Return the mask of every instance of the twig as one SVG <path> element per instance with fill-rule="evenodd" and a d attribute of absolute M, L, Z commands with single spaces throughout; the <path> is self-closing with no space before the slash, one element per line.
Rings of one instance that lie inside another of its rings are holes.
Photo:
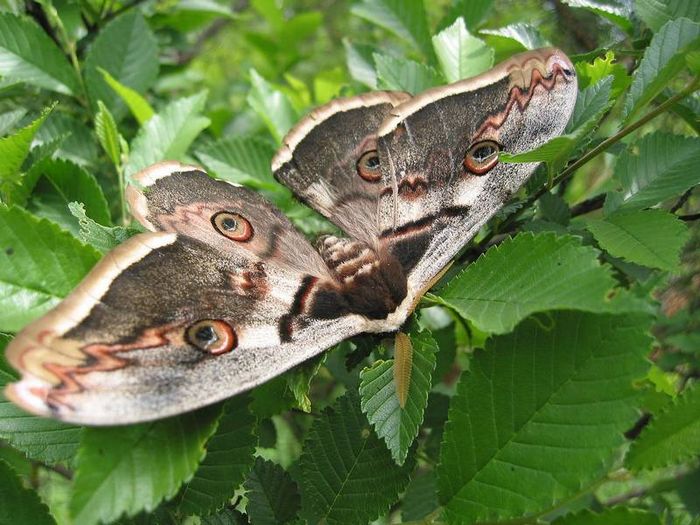
<path fill-rule="evenodd" d="M 573 217 L 586 214 L 590 212 L 601 208 L 605 202 L 606 196 L 605 194 L 601 194 L 583 201 L 571 207 L 571 216 Z"/>
<path fill-rule="evenodd" d="M 695 77 L 685 88 L 672 97 L 671 97 L 641 118 L 612 136 L 606 139 L 570 165 L 559 174 L 552 182 L 552 187 L 556 186 L 565 180 L 573 176 L 578 169 L 619 141 L 653 119 L 663 113 L 679 101 L 696 91 L 700 85 L 700 77 Z M 550 186 L 543 186 L 527 199 L 522 207 L 511 215 L 504 223 L 504 226 L 510 226 L 522 213 L 526 209 L 530 207 L 544 194 L 550 190 Z"/>
<path fill-rule="evenodd" d="M 63 477 L 68 480 L 73 480 L 73 472 L 60 464 L 54 465 L 35 460 L 32 460 L 32 464 L 39 467 L 55 472 Z"/>
<path fill-rule="evenodd" d="M 687 202 L 691 195 L 694 188 L 689 188 L 691 189 L 686 190 L 676 203 L 671 207 L 670 212 L 674 213 L 678 210 Z"/>
<path fill-rule="evenodd" d="M 682 99 L 696 91 L 700 85 L 700 77 L 695 77 L 688 86 L 632 124 L 624 128 L 617 133 L 609 137 L 565 169 L 554 180 L 552 185 L 557 185 L 573 175 L 578 169 L 622 139 L 661 114 Z M 547 192 L 548 188 L 544 186 L 531 198 L 533 202 Z"/>
<path fill-rule="evenodd" d="M 216 20 L 199 34 L 193 45 L 185 52 L 179 54 L 176 58 L 176 63 L 181 66 L 186 64 L 199 55 L 204 44 L 219 33 L 227 25 L 231 22 L 231 20 L 221 18 Z"/>
<path fill-rule="evenodd" d="M 680 220 L 685 221 L 692 221 L 700 219 L 700 213 L 697 213 L 693 214 L 677 216 Z"/>

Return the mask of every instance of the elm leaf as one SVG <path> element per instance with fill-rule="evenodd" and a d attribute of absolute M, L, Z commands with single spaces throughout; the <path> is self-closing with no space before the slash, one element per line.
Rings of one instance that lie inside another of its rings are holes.
<path fill-rule="evenodd" d="M 451 401 L 437 470 L 440 498 L 450 523 L 469 523 L 531 517 L 573 497 L 611 469 L 625 445 L 624 433 L 637 419 L 635 381 L 644 376 L 648 365 L 644 357 L 650 346 L 649 317 L 637 315 L 601 315 L 571 311 L 550 313 L 548 318 L 530 319 L 520 324 L 512 334 L 492 338 L 470 361 L 470 370 L 464 374 Z"/>
<path fill-rule="evenodd" d="M 506 240 L 496 247 L 492 248 L 458 274 L 443 288 L 437 292 L 437 301 L 456 310 L 459 314 L 473 322 L 481 330 L 494 333 L 504 333 L 512 330 L 515 325 L 530 314 L 553 309 L 570 309 L 594 312 L 619 311 L 623 308 L 638 308 L 638 304 L 625 296 L 610 300 L 615 283 L 609 267 L 603 266 L 598 261 L 599 252 L 591 247 L 582 246 L 576 238 L 569 236 L 558 237 L 552 233 L 531 234 L 522 233 L 514 238 Z"/>
<path fill-rule="evenodd" d="M 401 467 L 396 465 L 385 445 L 375 435 L 360 408 L 358 400 L 352 394 L 346 394 L 314 420 L 305 441 L 299 467 L 302 503 L 301 517 L 313 523 L 323 521 L 329 524 L 364 524 L 375 519 L 388 510 L 407 485 L 413 465 L 413 456 Z"/>
<path fill-rule="evenodd" d="M 98 107 L 98 111 L 95 117 L 95 130 L 101 146 L 114 166 L 119 170 L 121 163 L 121 155 L 120 136 L 114 118 L 101 100 L 97 102 Z"/>
<path fill-rule="evenodd" d="M 181 491 L 179 509 L 186 514 L 205 515 L 221 508 L 233 495 L 235 490 L 243 481 L 253 462 L 255 447 L 257 443 L 256 428 L 256 419 L 248 409 L 249 396 L 241 395 L 228 400 L 223 407 L 223 413 L 216 430 L 207 444 L 207 453 L 192 477 L 183 487 Z"/>
<path fill-rule="evenodd" d="M 660 132 L 655 132 L 646 135 L 631 148 L 624 151 L 618 159 L 615 166 L 614 177 L 621 186 L 621 191 L 607 196 L 604 211 L 607 215 L 618 208 L 637 209 L 650 207 L 675 196 L 700 183 L 700 138 L 679 136 Z"/>
<path fill-rule="evenodd" d="M 129 108 L 132 114 L 141 126 L 150 119 L 155 113 L 153 109 L 150 105 L 137 90 L 131 88 L 123 84 L 116 79 L 107 71 L 99 67 L 98 69 L 105 81 L 119 96 Z"/>
<path fill-rule="evenodd" d="M 248 186 L 256 189 L 279 190 L 279 186 L 273 178 L 270 167 L 270 163 L 275 151 L 273 146 L 267 141 L 254 137 L 245 137 L 231 136 L 217 141 L 195 151 L 196 156 L 208 169 L 210 174 L 216 175 L 217 178 L 231 182 Z"/>
<path fill-rule="evenodd" d="M 423 0 L 364 0 L 352 6 L 352 13 L 374 24 L 390 31 L 403 40 L 414 45 L 418 49 L 428 58 L 433 58 L 433 53 Z"/>
<path fill-rule="evenodd" d="M 586 225 L 601 246 L 612 255 L 640 265 L 672 271 L 678 268 L 681 249 L 690 237 L 689 231 L 685 224 L 673 215 L 663 210 L 652 209 L 615 213 L 602 220 L 588 220 Z"/>
<path fill-rule="evenodd" d="M 624 103 L 623 117 L 627 123 L 648 103 L 656 97 L 663 89 L 667 87 L 670 80 L 685 67 L 685 55 L 690 51 L 697 51 L 700 47 L 700 24 L 696 23 L 684 18 L 668 22 L 655 34 L 645 52 L 633 76 L 633 80 Z"/>
<path fill-rule="evenodd" d="M 17 186 L 21 184 L 22 176 L 21 171 L 22 165 L 29 154 L 32 142 L 38 130 L 44 122 L 53 108 L 53 105 L 43 111 L 39 117 L 29 124 L 13 134 L 0 139 L 0 197 L 4 198 L 6 202 L 11 201 L 8 197 L 12 195 Z"/>
<path fill-rule="evenodd" d="M 23 487 L 22 483 L 18 476 L 5 462 L 0 460 L 0 525 L 55 525 L 55 521 L 49 512 L 48 508 L 40 499 L 35 491 Z"/>
<path fill-rule="evenodd" d="M 458 18 L 450 27 L 446 28 L 431 39 L 442 71 L 447 81 L 451 83 L 463 79 L 475 76 L 491 68 L 494 62 L 494 50 L 482 40 L 470 34 L 467 29 L 463 18 Z"/>
<path fill-rule="evenodd" d="M 247 99 L 248 103 L 263 121 L 276 141 L 279 144 L 285 135 L 296 122 L 298 116 L 291 103 L 284 93 L 274 87 L 253 69 L 251 69 L 250 74 L 252 87 Z"/>
<path fill-rule="evenodd" d="M 429 88 L 443 83 L 441 78 L 438 72 L 430 66 L 416 62 L 412 60 L 403 58 L 399 59 L 388 55 L 380 54 L 374 54 L 373 57 L 376 69 L 378 87 L 382 89 L 406 91 L 412 94 L 417 94 Z"/>
<path fill-rule="evenodd" d="M 148 24 L 138 9 L 132 9 L 110 21 L 99 33 L 89 48 L 84 62 L 84 74 L 88 92 L 93 108 L 97 111 L 97 101 L 101 99 L 118 121 L 126 114 L 126 107 L 121 98 L 106 81 L 101 71 L 106 71 L 121 84 L 142 93 L 155 82 L 159 69 L 157 41 Z"/>
<path fill-rule="evenodd" d="M 77 95 L 80 91 L 80 85 L 76 74 L 63 53 L 43 30 L 34 22 L 26 18 L 17 16 L 4 11 L 0 16 L 0 77 L 26 82 L 33 85 L 67 95 Z"/>
<path fill-rule="evenodd" d="M 288 523 L 296 516 L 300 506 L 300 498 L 296 484 L 285 470 L 275 463 L 258 457 L 244 485 L 248 501 L 246 512 L 250 518 L 250 522 L 256 525 L 272 525 Z"/>
<path fill-rule="evenodd" d="M 142 126 L 131 145 L 129 158 L 124 167 L 126 178 L 131 177 L 140 170 L 162 160 L 176 160 L 182 157 L 199 133 L 210 124 L 210 120 L 202 115 L 207 95 L 205 91 L 191 96 L 174 100 Z"/>
<path fill-rule="evenodd" d="M 98 260 L 100 256 L 96 250 L 82 243 L 50 221 L 39 218 L 17 207 L 7 208 L 0 205 L 0 331 L 15 332 L 44 313 L 68 295 Z"/>
<path fill-rule="evenodd" d="M 193 475 L 205 452 L 204 446 L 207 440 L 215 431 L 221 410 L 220 405 L 214 405 L 197 411 L 158 421 L 134 425 L 105 428 L 85 428 L 77 457 L 77 465 L 72 496 L 70 503 L 70 513 L 76 524 L 87 525 L 113 521 L 123 515 L 132 516 L 143 510 L 151 511 L 163 500 L 173 497 L 182 483 Z"/>
<path fill-rule="evenodd" d="M 696 386 L 686 390 L 670 405 L 665 407 L 658 413 L 653 414 L 652 420 L 633 443 L 625 460 L 627 467 L 636 470 L 658 468 L 678 463 L 697 456 L 700 452 L 700 389 Z"/>
<path fill-rule="evenodd" d="M 403 465 L 413 442 L 417 435 L 423 418 L 431 385 L 432 373 L 435 367 L 437 344 L 427 329 L 420 330 L 415 323 L 409 333 L 413 348 L 413 355 L 410 366 L 411 370 L 405 406 L 401 406 L 398 387 L 394 377 L 395 358 L 377 362 L 362 371 L 360 375 L 361 381 L 359 389 L 361 400 L 361 408 L 374 428 L 378 436 L 384 440 L 397 464 Z"/>

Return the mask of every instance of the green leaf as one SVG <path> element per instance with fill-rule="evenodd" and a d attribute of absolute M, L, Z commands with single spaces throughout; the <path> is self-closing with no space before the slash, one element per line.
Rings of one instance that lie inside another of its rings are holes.
<path fill-rule="evenodd" d="M 423 519 L 437 509 L 439 505 L 437 494 L 437 478 L 434 471 L 431 470 L 413 477 L 410 482 L 402 499 L 402 518 L 403 522 L 418 521 Z"/>
<path fill-rule="evenodd" d="M 280 144 L 287 131 L 295 124 L 298 119 L 298 115 L 285 95 L 280 91 L 276 89 L 253 69 L 250 70 L 251 84 L 251 90 L 248 95 L 247 99 L 248 103 L 263 121 L 278 144 Z"/>
<path fill-rule="evenodd" d="M 482 23 L 486 18 L 493 6 L 495 0 L 454 0 L 448 13 L 438 25 L 438 29 L 441 30 L 450 25 L 458 18 L 462 17 L 465 21 L 470 31 L 475 31 Z"/>
<path fill-rule="evenodd" d="M 5 386 L 17 379 L 15 373 L 9 373 L 9 364 L 7 372 L 0 365 L 0 439 L 4 440 L 15 448 L 22 451 L 30 458 L 50 464 L 72 461 L 79 443 L 82 428 L 62 423 L 53 419 L 31 415 L 21 409 L 6 399 L 2 393 Z M 0 364 L 7 339 L 3 337 L 0 341 Z"/>
<path fill-rule="evenodd" d="M 671 405 L 667 405 L 660 413 L 655 413 L 650 423 L 632 444 L 625 461 L 627 467 L 634 470 L 658 468 L 680 463 L 697 456 L 700 452 L 700 387 L 687 388 Z"/>
<path fill-rule="evenodd" d="M 579 91 L 572 115 L 571 120 L 567 123 L 566 132 L 570 133 L 582 127 L 586 126 L 588 122 L 596 122 L 603 112 L 608 109 L 612 91 L 612 87 L 614 80 L 614 76 L 606 76 L 594 84 L 581 91 Z"/>
<path fill-rule="evenodd" d="M 8 208 L 0 207 L 0 330 L 12 332 L 16 331 L 54 306 L 72 290 L 99 259 L 99 253 L 90 247 L 82 244 L 71 235 L 46 219 L 40 219 L 17 207 Z"/>
<path fill-rule="evenodd" d="M 599 252 L 591 247 L 581 245 L 579 240 L 570 236 L 559 237 L 551 233 L 532 234 L 522 233 L 514 238 L 505 240 L 498 246 L 492 248 L 456 276 L 438 293 L 440 302 L 454 309 L 462 316 L 470 320 L 482 331 L 496 333 L 506 333 L 529 314 L 555 309 L 569 309 L 596 312 L 620 311 L 623 306 L 608 298 L 615 284 L 609 267 L 601 266 L 598 260 Z"/>
<path fill-rule="evenodd" d="M 46 159 L 31 167 L 32 176 L 39 175 L 29 207 L 38 215 L 52 220 L 72 232 L 78 233 L 78 223 L 69 211 L 68 204 L 75 201 L 83 203 L 88 216 L 102 225 L 110 225 L 111 221 L 108 204 L 100 186 L 94 176 L 79 166 L 69 161 L 57 159 Z"/>
<path fill-rule="evenodd" d="M 200 525 L 248 525 L 248 521 L 246 517 L 236 510 L 225 508 L 215 514 L 207 516 L 201 517 L 200 521 Z M 151 524 L 143 524 L 147 525 Z"/>
<path fill-rule="evenodd" d="M 249 137 L 229 136 L 196 151 L 196 156 L 208 169 L 210 173 L 221 179 L 258 189 L 279 190 L 280 188 L 272 176 L 270 162 L 275 151 L 273 146 L 268 142 L 255 137 Z"/>
<path fill-rule="evenodd" d="M 43 123 L 53 108 L 53 105 L 49 108 L 45 109 L 39 117 L 23 128 L 11 135 L 0 139 L 0 198 L 4 193 L 6 199 L 8 193 L 11 194 L 13 187 L 19 185 L 21 181 L 21 169 L 23 164 L 29 153 L 32 142 L 39 128 Z"/>
<path fill-rule="evenodd" d="M 170 103 L 161 111 L 150 119 L 139 131 L 132 143 L 129 158 L 124 168 L 126 177 L 130 178 L 140 170 L 154 163 L 164 160 L 176 160 L 182 157 L 199 133 L 210 124 L 210 120 L 202 115 L 207 96 L 205 91 L 192 96 L 178 99 Z"/>
<path fill-rule="evenodd" d="M 150 119 L 156 113 L 143 96 L 137 91 L 123 84 L 116 79 L 107 71 L 99 67 L 98 69 L 105 81 L 126 104 L 140 125 L 142 125 Z"/>
<path fill-rule="evenodd" d="M 82 241 L 98 250 L 102 253 L 106 253 L 132 236 L 139 232 L 139 230 L 119 226 L 111 227 L 107 227 L 97 223 L 86 215 L 85 208 L 82 203 L 72 202 L 68 204 L 69 211 L 78 221 L 80 229 L 79 236 Z"/>
<path fill-rule="evenodd" d="M 294 401 L 293 408 L 296 408 L 306 413 L 310 413 L 312 409 L 312 403 L 309 395 L 312 381 L 324 363 L 326 358 L 326 354 L 322 354 L 310 359 L 286 373 L 284 376 L 286 380 L 288 390 L 291 394 Z"/>
<path fill-rule="evenodd" d="M 395 464 L 385 445 L 377 438 L 360 409 L 358 400 L 354 396 L 346 394 L 314 420 L 304 444 L 299 466 L 302 496 L 302 517 L 313 523 L 321 521 L 330 524 L 363 524 L 373 520 L 388 510 L 407 485 L 413 465 L 413 458 L 400 467 Z"/>
<path fill-rule="evenodd" d="M 632 524 L 637 525 L 661 525 L 660 517 L 655 514 L 638 509 L 619 506 L 618 507 L 606 509 L 601 513 L 597 513 L 587 510 L 565 515 L 560 517 L 553 522 L 553 525 L 628 525 Z"/>
<path fill-rule="evenodd" d="M 300 506 L 300 498 L 296 484 L 289 475 L 281 466 L 258 457 L 244 485 L 248 501 L 246 512 L 250 519 L 250 522 L 256 525 L 281 525 L 290 521 L 296 516 Z"/>
<path fill-rule="evenodd" d="M 433 52 L 424 8 L 423 0 L 365 0 L 352 6 L 352 13 L 374 24 L 390 31 L 400 38 L 412 44 L 428 58 L 433 58 Z"/>
<path fill-rule="evenodd" d="M 599 315 L 576 312 L 556 312 L 547 318 L 531 319 L 519 325 L 513 334 L 493 338 L 471 359 L 469 372 L 465 372 L 451 401 L 438 468 L 440 496 L 450 523 L 473 523 L 477 521 L 496 521 L 533 516 L 573 497 L 608 472 L 618 458 L 625 441 L 623 434 L 637 419 L 634 403 L 638 394 L 632 382 L 645 375 L 647 364 L 644 358 L 651 341 L 647 335 L 648 317 Z"/>
<path fill-rule="evenodd" d="M 571 217 L 571 211 L 565 200 L 560 196 L 549 192 L 542 195 L 538 201 L 538 210 L 539 212 L 545 220 L 566 226 L 569 222 Z"/>
<path fill-rule="evenodd" d="M 98 111 L 95 117 L 95 130 L 101 146 L 114 166 L 118 169 L 121 163 L 121 150 L 118 130 L 114 118 L 102 101 L 97 102 L 98 107 Z"/>
<path fill-rule="evenodd" d="M 681 194 L 688 189 L 700 183 L 700 137 L 686 137 L 657 132 L 646 135 L 619 157 L 615 166 L 614 178 L 620 183 L 622 190 L 606 200 L 604 211 L 609 214 L 617 208 L 638 209 L 653 206 L 665 200 Z"/>
<path fill-rule="evenodd" d="M 80 88 L 75 72 L 60 49 L 56 45 L 38 25 L 31 20 L 8 13 L 0 13 L 0 77 L 25 82 L 43 88 L 69 95 L 79 94 Z"/>
<path fill-rule="evenodd" d="M 121 84 L 142 93 L 155 82 L 159 69 L 157 40 L 138 9 L 132 9 L 114 19 L 103 28 L 88 50 L 84 65 L 84 74 L 88 92 L 94 110 L 97 111 L 97 101 L 102 100 L 116 119 L 122 118 L 126 112 L 126 107 L 121 98 L 108 83 L 100 70 L 106 71 Z"/>
<path fill-rule="evenodd" d="M 631 21 L 631 11 L 629 3 L 625 0 L 563 0 L 563 3 L 567 4 L 572 7 L 583 8 L 593 12 L 611 21 L 627 32 L 631 31 L 633 27 Z"/>
<path fill-rule="evenodd" d="M 0 135 L 4 136 L 10 132 L 23 118 L 27 114 L 27 109 L 23 108 L 17 108 L 12 110 L 4 112 L 0 114 Z"/>
<path fill-rule="evenodd" d="M 586 225 L 601 246 L 612 255 L 640 265 L 672 271 L 678 268 L 681 249 L 691 236 L 685 224 L 673 215 L 663 210 L 653 209 L 614 213 L 603 220 L 588 220 Z"/>
<path fill-rule="evenodd" d="M 526 50 L 538 49 L 547 45 L 547 43 L 542 37 L 537 29 L 531 25 L 523 23 L 515 23 L 496 29 L 485 29 L 480 31 L 480 33 L 505 39 L 517 43 L 520 48 Z"/>
<path fill-rule="evenodd" d="M 51 516 L 48 508 L 40 499 L 35 491 L 24 488 L 20 479 L 10 467 L 4 462 L 0 460 L 0 525 L 55 525 L 55 521 Z"/>
<path fill-rule="evenodd" d="M 432 41 L 436 55 L 442 71 L 447 81 L 451 83 L 466 78 L 475 76 L 491 68 L 494 62 L 494 51 L 482 40 L 470 34 L 462 18 L 458 18 L 452 25 L 433 37 Z"/>
<path fill-rule="evenodd" d="M 349 72 L 353 79 L 367 86 L 371 89 L 377 89 L 378 85 L 377 80 L 377 74 L 374 67 L 373 55 L 375 50 L 372 46 L 352 43 L 347 39 L 343 39 L 343 43 L 345 50 L 346 65 Z"/>
<path fill-rule="evenodd" d="M 669 80 L 685 67 L 685 55 L 691 50 L 697 50 L 700 44 L 700 24 L 682 18 L 677 20 L 669 21 L 655 34 L 645 52 L 635 73 L 624 104 L 623 116 L 626 122 L 630 121 L 638 112 L 642 108 L 657 96 L 662 90 L 668 86 Z"/>
<path fill-rule="evenodd" d="M 242 395 L 229 400 L 224 404 L 223 413 L 216 431 L 208 442 L 206 455 L 191 479 L 182 489 L 180 499 L 180 510 L 186 514 L 206 515 L 222 507 L 233 495 L 235 490 L 243 481 L 253 462 L 257 437 L 255 433 L 256 420 L 247 407 L 249 400 L 248 396 Z"/>
<path fill-rule="evenodd" d="M 115 520 L 123 514 L 131 516 L 142 510 L 152 511 L 161 500 L 172 497 L 184 481 L 192 476 L 204 454 L 204 445 L 216 428 L 221 409 L 220 404 L 179 416 L 144 424 L 106 428 L 85 428 L 79 449 L 70 512 L 76 524 L 93 524 Z"/>
<path fill-rule="evenodd" d="M 360 375 L 361 381 L 359 389 L 361 400 L 361 408 L 374 428 L 378 436 L 384 440 L 397 464 L 403 465 L 412 444 L 416 437 L 423 418 L 431 385 L 432 373 L 435 368 L 435 354 L 439 349 L 429 330 L 421 330 L 414 324 L 409 333 L 413 348 L 413 355 L 408 393 L 404 407 L 401 407 L 394 375 L 395 360 L 378 361 L 372 366 L 363 370 Z"/>
<path fill-rule="evenodd" d="M 610 94 L 610 98 L 615 100 L 621 95 L 631 82 L 631 78 L 622 64 L 614 63 L 615 59 L 615 55 L 613 51 L 607 51 L 604 57 L 596 57 L 592 63 L 582 62 L 576 63 L 576 67 L 580 88 L 585 88 L 594 85 L 610 75 L 614 78 Z"/>
<path fill-rule="evenodd" d="M 658 31 L 666 22 L 682 17 L 692 20 L 696 22 L 700 22 L 700 4 L 695 0 L 635 0 L 635 12 L 641 20 L 654 31 Z"/>
<path fill-rule="evenodd" d="M 49 146 L 55 142 L 57 146 L 52 156 L 69 160 L 82 166 L 90 166 L 96 162 L 98 151 L 94 138 L 93 132 L 81 121 L 67 113 L 54 110 L 37 132 L 33 145 Z M 36 149 L 32 151 L 33 157 Z"/>
<path fill-rule="evenodd" d="M 404 58 L 400 59 L 388 55 L 378 54 L 374 54 L 373 58 L 376 66 L 378 87 L 382 89 L 406 91 L 412 94 L 417 94 L 431 87 L 438 85 L 442 83 L 439 73 L 429 66 Z"/>

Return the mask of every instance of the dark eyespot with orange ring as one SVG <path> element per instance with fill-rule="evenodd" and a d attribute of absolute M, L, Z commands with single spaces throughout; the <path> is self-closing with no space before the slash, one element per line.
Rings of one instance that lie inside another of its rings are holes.
<path fill-rule="evenodd" d="M 189 326 L 186 331 L 186 338 L 187 342 L 204 352 L 214 355 L 220 355 L 231 351 L 238 345 L 238 339 L 236 333 L 229 324 L 221 320 L 204 319 L 197 322 Z"/>
<path fill-rule="evenodd" d="M 357 162 L 356 167 L 358 173 L 361 178 L 368 182 L 378 182 L 381 178 L 380 163 L 377 150 L 369 150 L 363 153 Z"/>
<path fill-rule="evenodd" d="M 212 224 L 218 233 L 232 240 L 239 242 L 244 242 L 249 240 L 253 235 L 253 229 L 249 221 L 239 214 L 227 211 L 222 211 L 213 215 L 211 219 Z"/>
<path fill-rule="evenodd" d="M 494 167 L 498 162 L 498 155 L 501 148 L 499 144 L 491 140 L 486 140 L 475 143 L 468 149 L 463 162 L 464 166 L 468 172 L 477 175 L 484 175 Z"/>

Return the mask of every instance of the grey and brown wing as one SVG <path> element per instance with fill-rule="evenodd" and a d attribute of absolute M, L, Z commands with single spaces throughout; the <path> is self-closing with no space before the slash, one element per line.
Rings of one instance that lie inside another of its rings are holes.
<path fill-rule="evenodd" d="M 112 425 L 151 420 L 192 410 L 242 392 L 279 374 L 344 339 L 363 330 L 363 319 L 356 315 L 333 319 L 317 319 L 305 315 L 305 301 L 317 278 L 259 262 L 249 251 L 235 247 L 225 257 L 214 247 L 196 239 L 173 233 L 146 233 L 135 236 L 108 254 L 67 298 L 54 309 L 22 330 L 8 346 L 7 360 L 22 373 L 21 380 L 6 387 L 7 397 L 31 412 L 79 424 Z"/>
<path fill-rule="evenodd" d="M 302 273 L 309 273 L 321 277 L 329 277 L 328 268 L 319 254 L 301 233 L 297 231 L 287 217 L 259 194 L 247 188 L 211 178 L 201 167 L 166 161 L 154 165 L 138 173 L 134 178 L 134 183 L 127 187 L 126 194 L 133 215 L 147 230 L 172 232 L 197 239 L 219 250 L 223 258 L 230 255 L 234 248 L 246 251 L 257 260 L 285 269 Z"/>
<path fill-rule="evenodd" d="M 326 217 L 354 238 L 374 244 L 377 236 L 377 205 L 381 184 L 381 175 L 376 150 L 376 132 L 380 124 L 390 113 L 393 107 L 411 98 L 407 93 L 379 91 L 343 99 L 338 99 L 316 109 L 299 122 L 284 138 L 283 145 L 273 159 L 272 169 L 276 178 L 292 190 L 298 198 Z"/>
<path fill-rule="evenodd" d="M 506 164 L 497 162 L 499 150 L 518 153 L 532 149 L 562 133 L 574 107 L 577 90 L 573 65 L 561 51 L 549 48 L 518 54 L 482 75 L 424 92 L 396 107 L 379 128 L 377 134 L 377 147 L 382 173 L 379 219 L 381 244 L 400 261 L 408 277 L 409 289 L 419 293 L 521 186 L 538 164 Z"/>

